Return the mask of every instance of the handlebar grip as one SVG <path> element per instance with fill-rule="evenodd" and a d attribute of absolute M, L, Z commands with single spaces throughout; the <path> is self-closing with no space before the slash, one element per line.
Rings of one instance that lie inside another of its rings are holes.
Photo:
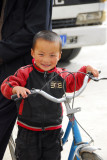
<path fill-rule="evenodd" d="M 94 75 L 90 72 L 89 72 L 86 74 L 92 75 Z M 101 73 L 100 69 L 99 72 L 98 70 L 99 74 Z"/>
<path fill-rule="evenodd" d="M 17 97 L 17 94 L 16 94 L 15 94 L 11 96 L 12 101 L 13 100 L 19 97 Z"/>
<path fill-rule="evenodd" d="M 88 72 L 87 75 L 88 75 L 90 79 L 96 80 L 96 76 L 95 78 L 91 72 Z M 100 69 L 99 72 L 98 70 L 99 74 L 101 73 Z"/>
<path fill-rule="evenodd" d="M 22 95 L 20 93 L 20 97 L 18 98 L 17 94 L 15 94 L 11 96 L 11 99 L 15 101 L 23 99 Z M 30 90 L 31 92 L 32 94 L 32 90 Z M 30 95 L 29 93 L 28 96 Z"/>
<path fill-rule="evenodd" d="M 24 97 L 20 96 L 20 98 L 17 97 L 17 94 L 15 94 L 11 96 L 11 99 L 17 101 L 15 100 L 20 100 Z"/>
<path fill-rule="evenodd" d="M 18 94 L 15 94 L 11 96 L 11 99 L 15 101 L 23 99 L 24 98 L 20 95 L 19 99 L 17 95 Z M 35 89 L 30 90 L 31 92 L 31 94 L 33 94 L 33 90 Z M 27 95 L 30 96 L 30 94 Z"/>

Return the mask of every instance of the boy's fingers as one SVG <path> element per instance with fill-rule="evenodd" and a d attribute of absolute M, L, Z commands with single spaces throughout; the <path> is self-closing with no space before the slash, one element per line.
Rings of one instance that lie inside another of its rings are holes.
<path fill-rule="evenodd" d="M 29 96 L 27 95 L 31 93 L 29 89 L 20 87 L 16 90 L 17 97 L 20 98 L 20 94 L 23 98 L 27 98 Z"/>
<path fill-rule="evenodd" d="M 31 90 L 26 89 L 24 93 L 25 97 L 28 97 L 28 94 L 32 93 L 29 91 Z"/>
<path fill-rule="evenodd" d="M 17 93 L 17 97 L 20 98 L 20 95 L 18 91 Z"/>
<path fill-rule="evenodd" d="M 93 73 L 94 77 L 98 77 L 99 76 L 99 72 L 96 70 L 94 70 Z"/>
<path fill-rule="evenodd" d="M 31 90 L 25 89 L 24 90 L 22 94 L 22 97 L 25 98 L 29 97 L 28 96 L 28 94 L 32 93 L 29 91 Z"/>
<path fill-rule="evenodd" d="M 25 98 L 27 97 L 27 94 L 25 90 L 22 94 L 24 99 Z"/>
<path fill-rule="evenodd" d="M 94 77 L 98 77 L 99 76 L 99 72 L 98 71 L 95 67 L 93 68 L 92 66 L 88 65 L 86 70 L 87 72 L 91 72 L 92 73 Z"/>
<path fill-rule="evenodd" d="M 30 90 L 26 89 L 28 90 L 26 90 L 28 94 L 31 94 Z"/>

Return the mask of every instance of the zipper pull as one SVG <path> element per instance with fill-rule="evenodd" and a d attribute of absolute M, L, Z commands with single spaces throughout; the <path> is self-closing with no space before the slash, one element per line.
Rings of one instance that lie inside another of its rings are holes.
<path fill-rule="evenodd" d="M 44 78 L 48 77 L 47 76 L 47 72 L 45 70 L 44 74 Z"/>

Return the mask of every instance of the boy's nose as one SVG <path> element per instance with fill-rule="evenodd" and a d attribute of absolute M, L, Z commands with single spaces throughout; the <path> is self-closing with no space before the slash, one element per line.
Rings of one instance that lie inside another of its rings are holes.
<path fill-rule="evenodd" d="M 48 57 L 44 57 L 43 60 L 46 64 L 47 63 L 49 62 L 49 58 Z"/>

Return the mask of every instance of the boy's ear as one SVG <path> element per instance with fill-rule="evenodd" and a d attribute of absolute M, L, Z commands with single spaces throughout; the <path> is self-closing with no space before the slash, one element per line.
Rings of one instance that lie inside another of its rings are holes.
<path fill-rule="evenodd" d="M 34 59 L 34 52 L 32 48 L 31 49 L 31 55 Z"/>
<path fill-rule="evenodd" d="M 59 54 L 59 61 L 61 58 L 62 52 L 60 53 Z"/>

